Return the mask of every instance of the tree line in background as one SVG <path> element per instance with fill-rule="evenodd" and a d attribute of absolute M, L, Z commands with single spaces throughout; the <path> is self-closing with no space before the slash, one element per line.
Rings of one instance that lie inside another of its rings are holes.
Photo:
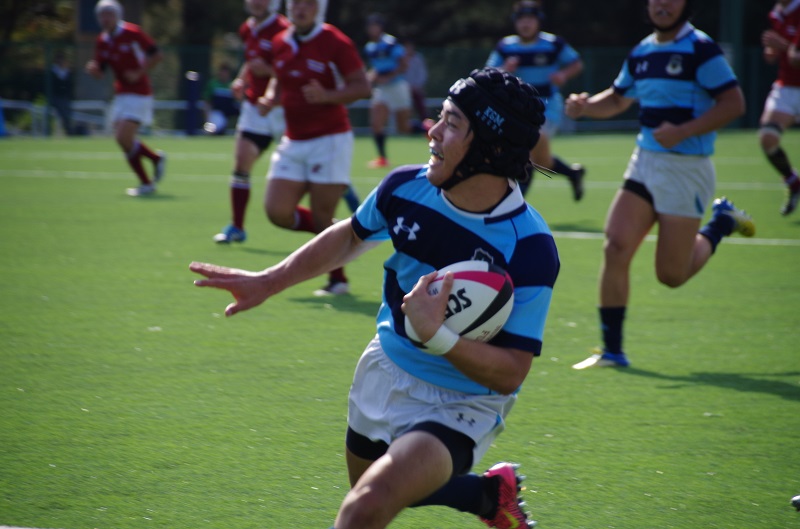
<path fill-rule="evenodd" d="M 419 45 L 432 47 L 490 45 L 513 30 L 510 15 L 513 0 L 464 2 L 456 0 L 329 0 L 327 20 L 341 28 L 359 44 L 365 41 L 364 20 L 369 13 L 380 12 L 387 16 L 391 33 L 415 40 Z M 226 33 L 234 32 L 245 16 L 243 0 L 121 0 L 132 21 L 145 24 L 151 34 L 164 44 L 209 46 Z M 544 28 L 564 36 L 573 46 L 631 46 L 646 34 L 647 29 L 644 19 L 644 0 L 606 0 L 602 2 L 587 2 L 583 0 L 543 0 L 546 16 Z M 76 10 L 86 0 L 0 0 L 0 50 L 13 42 L 44 40 L 70 43 L 74 41 Z M 759 46 L 759 35 L 766 27 L 766 15 L 773 3 L 760 0 L 743 0 L 745 21 L 743 39 L 747 46 Z M 727 8 L 730 0 L 702 0 L 696 9 L 695 23 L 714 37 L 718 37 L 722 10 Z"/>

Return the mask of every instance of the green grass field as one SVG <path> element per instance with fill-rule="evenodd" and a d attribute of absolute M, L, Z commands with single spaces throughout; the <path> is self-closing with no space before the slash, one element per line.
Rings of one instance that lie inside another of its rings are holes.
<path fill-rule="evenodd" d="M 217 246 L 210 239 L 226 222 L 233 139 L 150 137 L 149 143 L 170 153 L 168 174 L 156 197 L 134 200 L 123 193 L 134 181 L 111 139 L 0 139 L 0 525 L 72 529 L 329 527 L 348 487 L 343 452 L 347 393 L 357 358 L 372 335 L 387 245 L 367 254 L 348 268 L 353 295 L 322 300 L 311 295 L 322 279 L 295 286 L 252 311 L 225 320 L 226 293 L 195 288 L 188 266 L 193 259 L 255 270 L 273 264 L 308 239 L 307 234 L 282 231 L 268 224 L 260 208 L 265 180 L 255 177 L 245 245 Z M 717 146 L 718 190 L 754 215 L 758 231 L 753 241 L 734 237 L 723 242 L 705 270 L 681 289 L 669 290 L 654 279 L 652 241 L 645 244 L 635 259 L 625 347 L 634 365 L 626 370 L 572 370 L 600 342 L 595 305 L 604 216 L 633 147 L 633 134 L 558 137 L 553 146 L 565 160 L 584 162 L 589 170 L 584 202 L 573 204 L 565 179 L 538 177 L 528 197 L 554 229 L 562 261 L 541 357 L 536 360 L 505 431 L 477 470 L 500 460 L 519 461 L 528 477 L 525 498 L 542 528 L 741 528 L 790 529 L 800 523 L 788 500 L 800 491 L 800 347 L 798 343 L 800 212 L 786 219 L 777 213 L 784 194 L 778 177 L 763 158 L 754 132 L 723 132 Z M 443 508 L 405 511 L 392 527 L 402 529 L 483 528 L 477 518 Z M 374 151 L 369 139 L 358 139 L 353 179 L 363 197 L 384 174 L 363 168 Z M 424 139 L 390 139 L 389 148 L 393 163 L 418 163 L 428 158 Z M 785 136 L 785 149 L 800 165 L 800 130 Z M 260 161 L 254 174 L 266 173 L 267 158 Z"/>

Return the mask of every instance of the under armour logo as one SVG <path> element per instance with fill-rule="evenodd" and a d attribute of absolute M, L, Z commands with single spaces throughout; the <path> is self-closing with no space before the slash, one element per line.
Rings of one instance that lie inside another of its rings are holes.
<path fill-rule="evenodd" d="M 474 418 L 469 418 L 465 417 L 463 413 L 459 413 L 456 419 L 458 423 L 459 422 L 466 422 L 468 425 L 473 426 L 476 422 Z"/>
<path fill-rule="evenodd" d="M 393 230 L 396 235 L 402 231 L 408 233 L 408 240 L 417 240 L 416 233 L 421 229 L 418 223 L 414 222 L 412 226 L 408 226 L 404 224 L 404 217 L 397 217 L 397 223 Z"/>

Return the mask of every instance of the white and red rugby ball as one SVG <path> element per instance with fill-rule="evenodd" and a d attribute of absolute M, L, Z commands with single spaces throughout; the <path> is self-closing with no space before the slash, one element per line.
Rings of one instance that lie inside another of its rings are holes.
<path fill-rule="evenodd" d="M 486 261 L 470 260 L 452 264 L 439 270 L 436 279 L 428 286 L 428 291 L 432 296 L 438 293 L 446 272 L 453 272 L 454 280 L 447 307 L 444 325 L 464 338 L 485 342 L 491 340 L 502 328 L 509 316 L 513 306 L 514 298 L 513 283 L 507 272 L 500 267 Z M 420 346 L 421 342 L 406 316 L 405 321 L 406 334 L 415 345 Z"/>

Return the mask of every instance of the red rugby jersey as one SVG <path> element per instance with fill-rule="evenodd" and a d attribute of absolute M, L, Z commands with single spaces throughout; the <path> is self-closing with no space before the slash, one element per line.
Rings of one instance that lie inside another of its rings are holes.
<path fill-rule="evenodd" d="M 769 19 L 773 29 L 790 42 L 795 41 L 800 35 L 800 0 L 794 0 L 785 7 L 778 5 L 769 13 Z M 788 58 L 788 54 L 785 52 L 780 55 L 777 84 L 783 86 L 800 86 L 800 68 L 792 67 L 789 62 Z"/>
<path fill-rule="evenodd" d="M 126 81 L 123 73 L 129 70 L 136 70 L 142 68 L 148 55 L 156 50 L 156 42 L 137 25 L 123 21 L 115 29 L 113 34 L 103 32 L 96 38 L 95 53 L 95 59 L 103 69 L 110 67 L 115 77 L 114 87 L 115 93 L 121 94 L 125 93 L 129 94 L 152 95 L 152 89 L 149 77 L 146 73 L 133 83 Z"/>
<path fill-rule="evenodd" d="M 279 33 L 289 27 L 289 22 L 283 15 L 275 14 L 259 23 L 253 18 L 249 18 L 239 27 L 239 35 L 245 47 L 245 59 L 248 60 L 260 57 L 269 65 L 272 61 L 272 39 Z M 257 77 L 248 70 L 244 79 L 246 83 L 245 97 L 253 104 L 263 95 L 271 77 Z"/>
<path fill-rule="evenodd" d="M 286 123 L 286 136 L 291 139 L 302 140 L 349 131 L 351 128 L 347 108 L 341 104 L 311 104 L 306 101 L 300 89 L 314 78 L 326 89 L 334 89 L 342 82 L 342 78 L 365 66 L 356 47 L 350 39 L 336 27 L 328 24 L 323 24 L 301 42 L 294 34 L 294 28 L 290 28 L 277 36 L 273 41 L 273 64 L 280 86 L 280 103 L 284 107 Z"/>

